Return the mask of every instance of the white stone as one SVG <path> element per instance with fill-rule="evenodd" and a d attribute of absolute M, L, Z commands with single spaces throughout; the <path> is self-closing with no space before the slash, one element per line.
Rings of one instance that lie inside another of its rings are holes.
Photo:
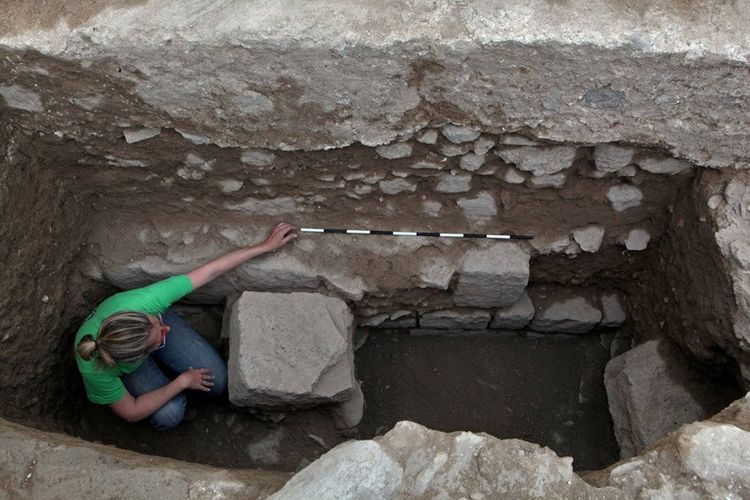
<path fill-rule="evenodd" d="M 254 166 L 261 167 L 270 165 L 275 159 L 276 155 L 268 151 L 256 150 L 246 150 L 241 153 L 240 159 L 243 164 Z"/>
<path fill-rule="evenodd" d="M 656 174 L 661 174 L 674 175 L 692 167 L 689 162 L 666 156 L 659 156 L 657 157 L 647 157 L 641 158 L 635 162 L 642 170 Z"/>
<path fill-rule="evenodd" d="M 44 110 L 41 100 L 38 94 L 34 92 L 17 85 L 5 86 L 0 85 L 0 94 L 4 99 L 7 106 L 16 109 L 33 112 L 43 112 Z"/>
<path fill-rule="evenodd" d="M 629 165 L 625 167 L 624 167 L 617 172 L 617 176 L 620 177 L 634 177 L 637 173 L 637 167 L 634 165 Z"/>
<path fill-rule="evenodd" d="M 437 217 L 442 209 L 442 205 L 439 201 L 427 200 L 422 202 L 422 212 L 431 217 Z"/>
<path fill-rule="evenodd" d="M 371 193 L 373 189 L 374 188 L 370 185 L 362 184 L 358 184 L 354 186 L 354 192 L 358 195 L 362 196 Z"/>
<path fill-rule="evenodd" d="M 535 315 L 535 309 L 529 295 L 524 291 L 519 300 L 509 307 L 503 308 L 496 311 L 490 324 L 490 328 L 503 329 L 522 329 L 526 327 Z"/>
<path fill-rule="evenodd" d="M 534 237 L 530 242 L 531 246 L 541 254 L 548 254 L 561 253 L 567 248 L 571 241 L 569 235 L 556 236 L 555 234 L 550 236 L 546 236 Z"/>
<path fill-rule="evenodd" d="M 494 197 L 488 192 L 482 192 L 473 198 L 463 198 L 458 200 L 457 204 L 464 212 L 467 218 L 474 220 L 484 220 L 497 214 L 497 206 Z"/>
<path fill-rule="evenodd" d="M 519 300 L 528 282 L 529 274 L 529 255 L 515 244 L 497 243 L 486 248 L 470 250 L 465 255 L 462 261 L 454 294 L 454 302 L 455 306 L 486 308 L 511 306 Z"/>
<path fill-rule="evenodd" d="M 604 379 L 616 438 L 619 444 L 622 459 L 635 455 L 676 429 L 680 425 L 708 417 L 706 408 L 717 403 L 718 385 L 700 372 L 680 350 L 667 340 L 652 340 L 640 345 L 611 360 L 606 366 Z"/>
<path fill-rule="evenodd" d="M 229 379 L 229 399 L 234 405 L 266 408 L 275 407 L 307 407 L 321 403 L 344 402 L 354 395 L 355 387 L 352 341 L 354 322 L 352 314 L 343 300 L 314 293 L 279 293 L 245 292 L 230 306 L 228 327 L 230 345 L 228 365 Z"/>
<path fill-rule="evenodd" d="M 623 325 L 627 318 L 627 315 L 623 304 L 623 300 L 619 293 L 615 292 L 603 292 L 600 296 L 600 300 L 602 307 L 602 319 L 600 325 L 604 327 L 618 327 Z"/>
<path fill-rule="evenodd" d="M 227 194 L 239 191 L 243 187 L 244 183 L 241 181 L 234 179 L 223 179 L 218 182 L 220 189 L 223 193 Z"/>
<path fill-rule="evenodd" d="M 723 200 L 723 196 L 719 194 L 718 194 L 710 196 L 707 202 L 707 205 L 711 210 L 715 210 L 719 207 Z"/>
<path fill-rule="evenodd" d="M 473 141 L 480 136 L 481 132 L 469 127 L 459 126 L 450 124 L 442 127 L 442 134 L 450 141 L 456 144 L 460 144 Z"/>
<path fill-rule="evenodd" d="M 447 193 L 454 193 L 467 192 L 469 191 L 472 177 L 471 175 L 454 175 L 446 174 L 441 176 L 439 181 L 435 188 L 436 192 Z"/>
<path fill-rule="evenodd" d="M 636 251 L 641 251 L 646 249 L 650 240 L 650 236 L 649 232 L 643 229 L 632 229 L 628 234 L 624 241 L 624 244 L 627 250 Z"/>
<path fill-rule="evenodd" d="M 620 212 L 630 208 L 636 207 L 640 205 L 643 198 L 643 194 L 639 188 L 630 184 L 619 184 L 609 188 L 606 195 L 612 206 L 615 211 Z"/>
<path fill-rule="evenodd" d="M 601 172 L 610 173 L 617 172 L 632 163 L 633 157 L 637 151 L 635 148 L 613 144 L 598 144 L 594 150 L 594 158 L 596 169 Z"/>
<path fill-rule="evenodd" d="M 522 184 L 526 180 L 526 176 L 513 167 L 509 166 L 506 170 L 503 175 L 503 180 L 510 184 Z"/>
<path fill-rule="evenodd" d="M 460 330 L 479 330 L 486 329 L 491 318 L 490 312 L 478 310 L 438 310 L 420 314 L 420 328 L 433 329 Z"/>
<path fill-rule="evenodd" d="M 182 166 L 176 171 L 176 175 L 181 178 L 185 180 L 200 180 L 204 178 L 206 174 L 206 172 L 198 168 L 190 166 Z"/>
<path fill-rule="evenodd" d="M 463 144 L 459 145 L 450 143 L 444 144 L 440 147 L 440 151 L 444 156 L 449 157 L 453 157 L 465 154 L 470 150 L 469 144 Z"/>
<path fill-rule="evenodd" d="M 426 144 L 432 145 L 437 143 L 438 136 L 438 132 L 433 129 L 428 129 L 418 134 L 416 140 L 421 143 Z"/>
<path fill-rule="evenodd" d="M 566 174 L 562 172 L 555 174 L 551 175 L 531 176 L 529 181 L 532 186 L 536 188 L 561 188 L 565 185 L 566 179 Z"/>
<path fill-rule="evenodd" d="M 197 134 L 192 133 L 179 129 L 175 129 L 183 138 L 192 143 L 198 145 L 204 145 L 209 143 L 211 141 L 207 137 Z"/>
<path fill-rule="evenodd" d="M 71 98 L 71 102 L 77 106 L 83 109 L 88 111 L 92 111 L 99 108 L 104 100 L 103 96 L 99 95 L 92 95 L 90 96 L 81 97 L 75 98 Z"/>
<path fill-rule="evenodd" d="M 444 164 L 426 161 L 421 161 L 411 165 L 411 168 L 420 170 L 421 169 L 439 170 L 444 168 Z"/>
<path fill-rule="evenodd" d="M 496 148 L 495 154 L 503 159 L 505 162 L 513 164 L 522 171 L 530 172 L 536 176 L 555 174 L 572 166 L 576 153 L 576 148 L 571 146 L 550 146 L 540 147 L 523 146 L 517 147 Z"/>
<path fill-rule="evenodd" d="M 361 383 L 357 381 L 355 384 L 353 395 L 346 401 L 335 406 L 332 412 L 337 429 L 344 429 L 348 430 L 353 429 L 359 424 L 363 416 L 364 410 L 364 396 L 361 387 Z"/>
<path fill-rule="evenodd" d="M 376 149 L 377 154 L 383 158 L 388 159 L 398 159 L 408 157 L 412 154 L 412 146 L 407 143 L 394 143 L 394 144 L 378 146 Z"/>
<path fill-rule="evenodd" d="M 495 140 L 487 136 L 481 136 L 474 142 L 473 149 L 474 153 L 480 155 L 484 155 L 490 151 L 495 145 Z"/>
<path fill-rule="evenodd" d="M 380 182 L 379 186 L 382 192 L 389 195 L 394 195 L 403 192 L 414 192 L 416 189 L 416 184 L 413 183 L 404 179 L 400 179 L 385 180 Z"/>
<path fill-rule="evenodd" d="M 472 172 L 474 172 L 484 165 L 486 156 L 472 153 L 470 153 L 461 157 L 460 163 L 460 167 L 465 170 Z"/>
<path fill-rule="evenodd" d="M 278 215 L 292 213 L 297 210 L 297 202 L 294 198 L 288 197 L 284 197 L 268 199 L 259 199 L 251 197 L 240 203 L 225 204 L 226 209 L 244 211 L 257 214 L 268 215 Z"/>
<path fill-rule="evenodd" d="M 577 228 L 572 231 L 573 238 L 583 251 L 591 253 L 597 252 L 601 245 L 605 233 L 605 229 L 603 226 L 595 225 L 591 225 L 581 228 Z"/>
<path fill-rule="evenodd" d="M 537 311 L 529 326 L 533 331 L 556 333 L 586 333 L 594 329 L 602 319 L 602 311 L 582 296 L 573 295 L 559 300 L 551 300 L 547 303 L 537 304 Z"/>
<path fill-rule="evenodd" d="M 123 130 L 123 135 L 127 143 L 130 144 L 140 142 L 157 136 L 161 134 L 161 128 L 131 128 Z"/>

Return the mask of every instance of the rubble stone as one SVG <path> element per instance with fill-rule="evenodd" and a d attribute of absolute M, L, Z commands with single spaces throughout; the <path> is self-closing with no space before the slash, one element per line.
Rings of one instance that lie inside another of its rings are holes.
<path fill-rule="evenodd" d="M 131 144 L 143 141 L 157 136 L 161 134 L 161 128 L 132 128 L 123 130 L 123 135 L 127 143 Z"/>
<path fill-rule="evenodd" d="M 44 108 L 39 95 L 34 92 L 17 85 L 12 85 L 8 86 L 0 86 L 0 96 L 2 96 L 7 106 L 16 109 L 33 112 L 43 112 Z"/>
<path fill-rule="evenodd" d="M 577 228 L 572 231 L 573 238 L 580 247 L 580 249 L 586 252 L 593 253 L 598 251 L 602 243 L 605 231 L 604 227 L 597 225 L 591 225 L 581 228 Z"/>
<path fill-rule="evenodd" d="M 485 162 L 485 156 L 482 154 L 469 153 L 461 157 L 460 163 L 460 167 L 465 170 L 472 172 L 477 171 Z"/>
<path fill-rule="evenodd" d="M 379 186 L 382 192 L 389 195 L 395 195 L 404 192 L 414 192 L 416 189 L 416 184 L 404 179 L 400 179 L 384 180 L 379 182 Z"/>
<path fill-rule="evenodd" d="M 377 154 L 383 158 L 388 159 L 398 159 L 411 156 L 412 152 L 412 146 L 407 143 L 394 143 L 394 144 L 378 146 L 376 149 Z"/>
<path fill-rule="evenodd" d="M 432 145 L 437 143 L 438 135 L 437 131 L 433 129 L 429 129 L 422 132 L 418 135 L 416 140 L 421 143 L 426 144 Z"/>
<path fill-rule="evenodd" d="M 632 163 L 634 155 L 637 151 L 635 148 L 613 144 L 599 144 L 594 149 L 594 157 L 596 169 L 602 172 L 609 173 L 617 172 Z"/>
<path fill-rule="evenodd" d="M 439 181 L 435 188 L 436 192 L 449 193 L 469 192 L 472 176 L 470 175 L 454 175 L 446 174 L 441 176 Z"/>
<path fill-rule="evenodd" d="M 628 234 L 624 241 L 625 246 L 627 250 L 634 251 L 641 251 L 646 249 L 650 240 L 650 236 L 649 232 L 643 229 L 632 229 Z"/>
<path fill-rule="evenodd" d="M 541 147 L 522 146 L 518 147 L 498 148 L 494 152 L 506 162 L 514 164 L 519 169 L 523 171 L 530 172 L 535 176 L 555 174 L 572 166 L 577 151 L 575 147 L 569 146 L 545 146 Z"/>
<path fill-rule="evenodd" d="M 230 401 L 235 405 L 264 408 L 283 407 L 303 408 L 323 403 L 342 402 L 352 398 L 355 388 L 352 342 L 354 323 L 353 317 L 344 301 L 314 293 L 297 292 L 288 294 L 260 292 L 245 292 L 231 306 L 229 317 L 229 329 L 230 351 L 228 364 Z"/>
<path fill-rule="evenodd" d="M 600 325 L 604 327 L 619 327 L 626 321 L 627 315 L 623 303 L 623 299 L 619 293 L 615 292 L 605 292 L 600 295 L 600 300 L 602 307 L 602 319 Z"/>
<path fill-rule="evenodd" d="M 468 127 L 453 125 L 447 125 L 442 128 L 442 134 L 450 141 L 456 144 L 460 144 L 473 141 L 479 137 L 481 132 L 472 128 Z"/>
<path fill-rule="evenodd" d="M 575 334 L 586 333 L 594 329 L 602 319 L 602 312 L 598 306 L 594 304 L 591 298 L 580 294 L 575 290 L 551 288 L 535 288 L 532 297 L 536 310 L 534 317 L 529 326 L 533 331 L 556 333 L 570 333 Z"/>
<path fill-rule="evenodd" d="M 690 168 L 691 164 L 687 161 L 674 158 L 667 156 L 661 156 L 655 157 L 651 156 L 638 159 L 636 163 L 640 169 L 651 173 L 660 174 L 674 175 Z"/>
<path fill-rule="evenodd" d="M 640 205 L 643 198 L 643 194 L 639 188 L 630 184 L 620 184 L 611 187 L 607 192 L 607 198 L 611 203 L 614 210 L 618 212 L 623 211 L 629 208 L 636 207 Z"/>
<path fill-rule="evenodd" d="M 276 155 L 268 151 L 256 150 L 248 150 L 241 153 L 241 162 L 248 165 L 259 167 L 268 166 L 276 159 Z"/>
<path fill-rule="evenodd" d="M 495 199 L 490 193 L 485 191 L 480 193 L 475 198 L 462 198 L 457 201 L 457 205 L 462 208 L 467 218 L 480 221 L 484 220 L 497 214 L 497 207 Z"/>

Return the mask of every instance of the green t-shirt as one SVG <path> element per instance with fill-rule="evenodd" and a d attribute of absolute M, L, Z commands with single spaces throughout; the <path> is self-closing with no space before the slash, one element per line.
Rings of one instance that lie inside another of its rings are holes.
<path fill-rule="evenodd" d="M 101 303 L 85 321 L 76 334 L 74 345 L 74 350 L 85 335 L 97 338 L 100 327 L 104 320 L 113 314 L 126 311 L 135 311 L 155 315 L 162 314 L 173 303 L 193 291 L 193 286 L 187 275 L 177 275 L 145 287 L 116 294 Z M 113 368 L 106 367 L 97 362 L 97 356 L 86 362 L 76 353 L 76 362 L 82 375 L 88 398 L 91 402 L 101 404 L 111 404 L 119 401 L 124 397 L 125 387 L 120 379 L 120 375 L 131 373 L 140 366 L 143 361 L 119 364 Z"/>

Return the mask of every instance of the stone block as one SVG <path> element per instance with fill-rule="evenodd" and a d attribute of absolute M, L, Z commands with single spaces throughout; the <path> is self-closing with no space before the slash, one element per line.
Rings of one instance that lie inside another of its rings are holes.
<path fill-rule="evenodd" d="M 454 296 L 454 304 L 458 306 L 483 308 L 506 307 L 513 305 L 521 296 L 528 282 L 529 274 L 529 255 L 516 244 L 496 243 L 491 246 L 472 250 L 466 253 L 462 261 Z"/>
<path fill-rule="evenodd" d="M 383 158 L 388 159 L 398 159 L 407 157 L 412 154 L 412 146 L 407 143 L 394 143 L 394 144 L 378 146 L 376 149 L 377 154 Z"/>
<path fill-rule="evenodd" d="M 652 173 L 658 174 L 675 175 L 690 168 L 691 164 L 687 161 L 674 158 L 665 155 L 663 156 L 654 156 L 641 158 L 635 163 L 643 170 Z"/>
<path fill-rule="evenodd" d="M 447 125 L 442 128 L 443 135 L 450 141 L 454 143 L 459 144 L 473 141 L 479 137 L 481 132 L 469 127 L 453 125 Z"/>
<path fill-rule="evenodd" d="M 612 173 L 618 171 L 632 163 L 633 158 L 636 152 L 635 148 L 613 144 L 599 144 L 594 149 L 594 157 L 595 165 L 597 170 L 606 173 Z"/>
<path fill-rule="evenodd" d="M 615 292 L 605 292 L 600 295 L 600 300 L 602 307 L 602 318 L 600 326 L 607 327 L 618 327 L 622 325 L 627 318 L 623 299 L 619 293 Z"/>
<path fill-rule="evenodd" d="M 244 292 L 231 306 L 228 329 L 230 341 L 229 368 L 229 397 L 232 404 L 262 408 L 284 407 L 301 408 L 323 403 L 344 402 L 354 394 L 355 388 L 352 342 L 354 323 L 353 317 L 344 301 L 314 293 L 274 293 Z"/>
<path fill-rule="evenodd" d="M 527 326 L 534 316 L 535 310 L 532 302 L 527 292 L 524 291 L 520 299 L 510 307 L 500 309 L 496 311 L 490 324 L 490 328 L 497 329 L 521 329 Z"/>
<path fill-rule="evenodd" d="M 571 333 L 576 334 L 590 332 L 599 324 L 602 318 L 602 313 L 598 305 L 595 294 L 585 290 L 575 290 L 558 287 L 540 287 L 532 289 L 532 299 L 536 309 L 535 315 L 529 326 L 533 331 L 556 333 Z"/>
<path fill-rule="evenodd" d="M 627 235 L 627 236 L 623 242 L 627 250 L 634 251 L 641 251 L 646 249 L 650 240 L 650 234 L 646 229 L 632 229 Z"/>
<path fill-rule="evenodd" d="M 422 314 L 419 321 L 420 327 L 428 329 L 486 329 L 491 318 L 490 312 L 478 310 L 439 310 Z"/>
<path fill-rule="evenodd" d="M 441 176 L 435 188 L 436 192 L 447 193 L 457 193 L 468 192 L 471 187 L 471 183 L 472 175 L 457 175 L 445 174 Z"/>
<path fill-rule="evenodd" d="M 607 197 L 611 204 L 613 209 L 618 212 L 623 211 L 629 208 L 640 206 L 643 196 L 641 191 L 638 187 L 628 184 L 619 184 L 621 185 L 612 186 L 607 192 Z"/>
<path fill-rule="evenodd" d="M 497 205 L 494 197 L 488 191 L 484 191 L 477 194 L 477 196 L 473 198 L 461 198 L 456 203 L 463 211 L 467 218 L 474 221 L 483 221 L 497 214 Z"/>
<path fill-rule="evenodd" d="M 583 251 L 593 253 L 599 250 L 604 237 L 605 229 L 604 227 L 597 225 L 591 225 L 581 228 L 577 228 L 572 231 L 573 238 Z"/>
<path fill-rule="evenodd" d="M 711 412 L 719 409 L 719 402 L 725 398 L 725 390 L 694 367 L 694 363 L 669 341 L 664 339 L 646 342 L 611 360 L 607 365 L 604 378 L 614 427 L 615 436 L 620 446 L 622 458 L 628 458 L 639 453 L 682 425 L 706 418 Z"/>

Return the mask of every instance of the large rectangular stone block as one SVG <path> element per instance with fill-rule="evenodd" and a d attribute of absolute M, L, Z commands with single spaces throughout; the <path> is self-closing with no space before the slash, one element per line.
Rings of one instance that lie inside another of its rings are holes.
<path fill-rule="evenodd" d="M 521 296 L 528 282 L 529 276 L 529 255 L 516 244 L 508 243 L 495 243 L 487 248 L 475 249 L 466 253 L 462 261 L 454 296 L 455 306 L 484 308 L 505 307 L 513 305 Z"/>
<path fill-rule="evenodd" d="M 345 302 L 339 299 L 315 293 L 276 293 L 244 292 L 230 307 L 228 331 L 230 340 L 229 369 L 229 398 L 234 405 L 264 408 L 283 407 L 301 408 L 323 403 L 340 402 L 350 399 L 355 390 L 352 338 L 354 319 Z"/>

